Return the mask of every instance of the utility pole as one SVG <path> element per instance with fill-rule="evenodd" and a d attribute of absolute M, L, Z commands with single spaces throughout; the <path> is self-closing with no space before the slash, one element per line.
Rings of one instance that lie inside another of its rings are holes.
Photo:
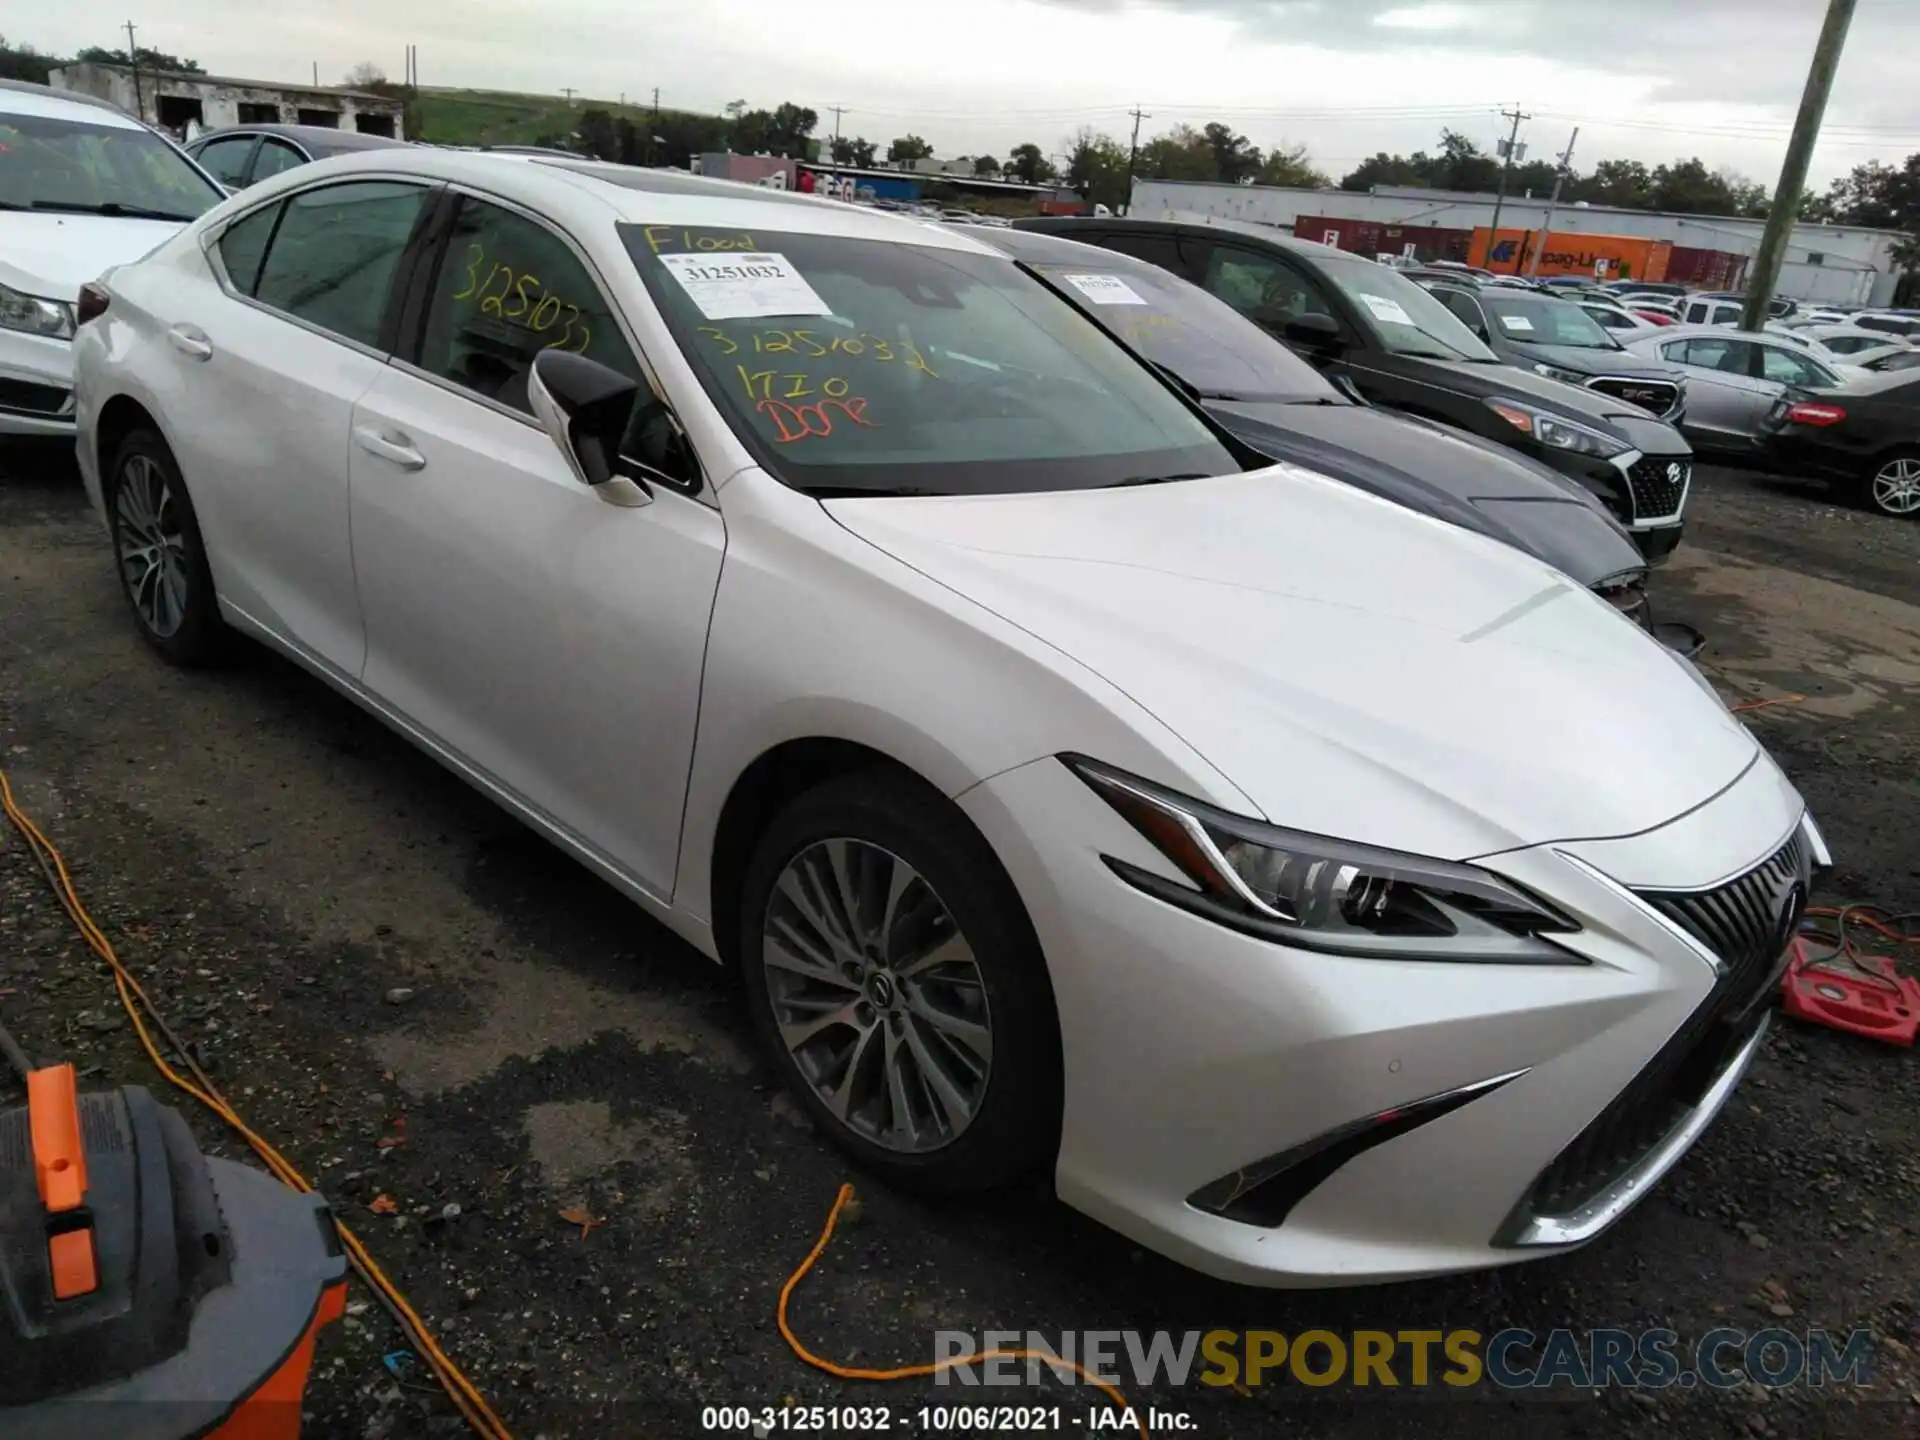
<path fill-rule="evenodd" d="M 144 120 L 144 102 L 142 98 L 137 48 L 135 42 L 135 26 L 130 20 L 125 26 L 129 42 L 127 51 L 136 99 L 136 116 Z"/>
<path fill-rule="evenodd" d="M 841 141 L 841 119 L 847 107 L 836 105 L 828 107 L 832 112 L 835 118 L 831 155 L 834 165 L 838 166 Z"/>
<path fill-rule="evenodd" d="M 577 91 L 571 87 L 563 87 L 562 92 L 565 96 L 570 107 Z"/>
<path fill-rule="evenodd" d="M 1134 121 L 1130 145 L 1127 175 L 1126 196 L 1127 213 L 1131 213 L 1131 200 L 1138 149 L 1138 139 L 1141 122 L 1147 118 L 1153 118 L 1137 105 L 1130 113 Z"/>
<path fill-rule="evenodd" d="M 659 128 L 659 87 L 655 86 L 652 90 L 652 105 L 650 117 L 647 148 L 647 161 L 650 168 L 656 161 L 656 146 L 660 141 Z"/>
<path fill-rule="evenodd" d="M 1500 111 L 1501 116 L 1512 121 L 1510 135 L 1503 148 L 1502 162 L 1495 204 L 1490 229 L 1487 258 L 1490 263 L 1493 248 L 1497 244 L 1500 218 L 1512 165 L 1517 157 L 1517 135 L 1520 124 L 1531 116 L 1520 111 L 1517 104 L 1512 111 Z"/>
<path fill-rule="evenodd" d="M 1747 291 L 1741 324 L 1743 329 L 1755 331 L 1763 329 L 1772 295 L 1795 223 L 1809 165 L 1855 6 L 1855 0 L 1829 0 L 1828 12 L 1817 42 L 1798 112 Z"/>
<path fill-rule="evenodd" d="M 312 81 L 314 88 L 318 88 L 319 84 L 317 60 L 312 63 Z"/>
<path fill-rule="evenodd" d="M 1560 159 L 1551 193 L 1546 208 L 1546 213 L 1539 240 L 1535 245 L 1527 270 L 1528 277 L 1537 277 L 1542 252 L 1550 239 L 1554 215 L 1564 182 L 1570 173 L 1571 159 L 1580 129 L 1576 126 L 1573 131 L 1568 144 Z"/>

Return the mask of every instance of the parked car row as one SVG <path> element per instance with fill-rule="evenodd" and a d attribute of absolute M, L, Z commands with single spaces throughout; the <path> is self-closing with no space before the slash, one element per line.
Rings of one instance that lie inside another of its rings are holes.
<path fill-rule="evenodd" d="M 1628 576 L 1678 539 L 1692 456 L 1673 425 L 1622 397 L 1506 364 L 1434 295 L 1374 262 L 1221 226 L 960 227 L 674 173 L 542 155 L 376 147 L 280 171 L 230 195 L 165 141 L 132 156 L 164 219 L 126 217 L 114 147 L 159 139 L 127 119 L 0 93 L 9 222 L 145 224 L 65 297 L 8 306 L 63 351 L 78 465 L 139 635 L 170 663 L 209 664 L 246 636 L 283 653 L 483 790 L 739 978 L 761 1048 L 825 1137 L 893 1183 L 942 1194 L 995 1188 L 1044 1172 L 1064 1200 L 1140 1242 L 1222 1278 L 1269 1285 L 1383 1282 L 1561 1253 L 1601 1234 L 1656 1184 L 1727 1104 L 1756 1050 L 1824 844 L 1801 796 L 1693 665 L 1627 618 L 1605 573 L 1574 582 L 1554 562 Z M 44 190 L 72 170 L 93 190 Z"/>

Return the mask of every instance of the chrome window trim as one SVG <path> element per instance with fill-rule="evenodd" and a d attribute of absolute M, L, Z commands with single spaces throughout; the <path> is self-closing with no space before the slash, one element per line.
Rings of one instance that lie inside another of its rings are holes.
<path fill-rule="evenodd" d="M 414 177 L 375 174 L 347 176 L 278 192 L 209 228 L 200 240 L 200 248 L 220 288 L 232 300 L 384 363 L 390 359 L 389 352 L 330 330 L 238 291 L 227 272 L 217 247 L 227 231 L 241 220 L 273 205 L 290 201 L 300 195 L 351 184 L 386 183 L 414 185 L 429 192 L 428 202 L 439 183 Z"/>

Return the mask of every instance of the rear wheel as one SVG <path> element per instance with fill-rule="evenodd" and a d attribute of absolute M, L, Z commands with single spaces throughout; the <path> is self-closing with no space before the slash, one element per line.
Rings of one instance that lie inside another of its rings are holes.
<path fill-rule="evenodd" d="M 1881 457 L 1862 488 L 1861 497 L 1869 508 L 1886 515 L 1907 518 L 1920 514 L 1920 450 L 1908 449 Z"/>
<path fill-rule="evenodd" d="M 930 1193 L 978 1192 L 1011 1182 L 1050 1159 L 1058 1138 L 1060 1077 L 1058 1028 L 1042 956 L 1017 895 L 985 841 L 944 798 L 903 777 L 869 772 L 829 783 L 800 798 L 772 822 L 756 849 L 743 885 L 739 956 L 755 1027 L 775 1066 L 817 1124 L 837 1145 L 891 1181 Z"/>
<path fill-rule="evenodd" d="M 124 438 L 114 458 L 105 493 L 121 586 L 144 638 L 169 661 L 184 666 L 207 664 L 223 656 L 231 636 L 221 619 L 197 519 L 178 467 L 163 438 L 150 429 L 137 429 Z"/>

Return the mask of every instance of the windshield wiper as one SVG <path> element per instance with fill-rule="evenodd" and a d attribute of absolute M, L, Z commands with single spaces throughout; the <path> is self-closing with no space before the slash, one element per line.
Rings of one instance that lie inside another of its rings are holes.
<path fill-rule="evenodd" d="M 153 208 L 110 202 L 91 204 L 79 202 L 51 201 L 40 200 L 31 203 L 30 209 L 99 215 L 117 218 L 138 218 L 186 223 L 198 217 Z"/>
<path fill-rule="evenodd" d="M 1164 475 L 1128 477 L 1093 488 L 1120 488 L 1144 486 L 1175 482 L 1212 478 L 1208 472 L 1184 472 Z"/>

